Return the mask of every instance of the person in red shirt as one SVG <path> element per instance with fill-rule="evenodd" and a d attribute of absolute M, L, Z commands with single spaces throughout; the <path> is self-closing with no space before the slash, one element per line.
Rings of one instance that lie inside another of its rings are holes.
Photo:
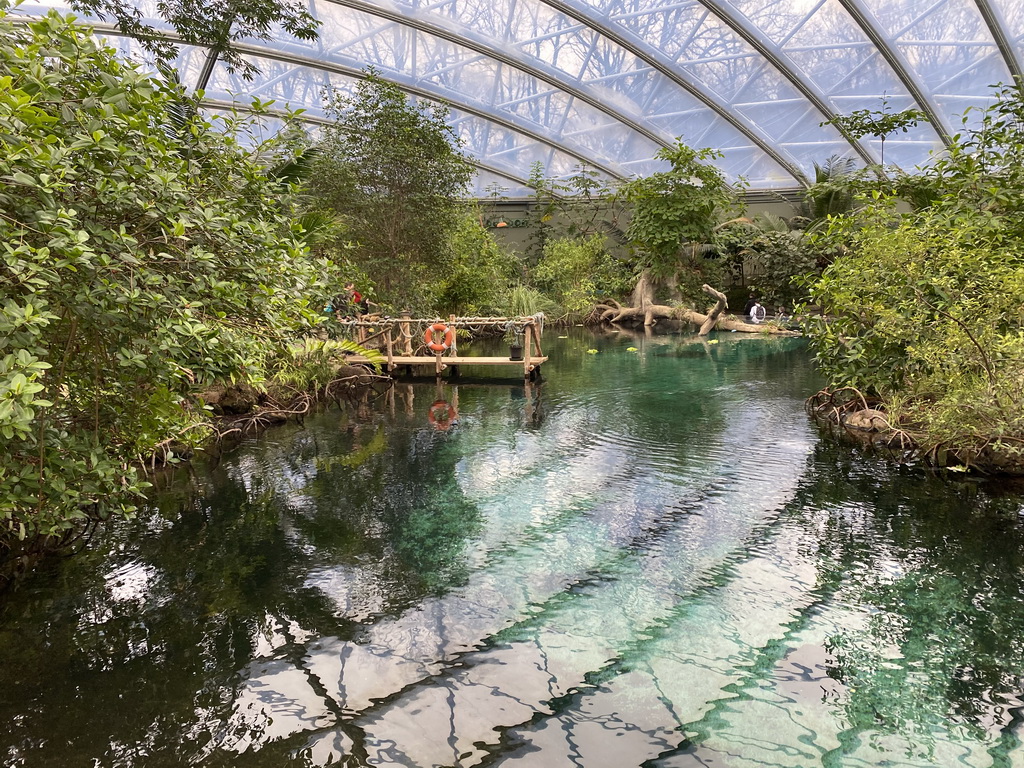
<path fill-rule="evenodd" d="M 345 287 L 348 302 L 352 308 L 353 313 L 357 316 L 361 314 L 365 314 L 367 310 L 367 306 L 360 292 L 355 287 L 353 282 L 348 282 Z"/>

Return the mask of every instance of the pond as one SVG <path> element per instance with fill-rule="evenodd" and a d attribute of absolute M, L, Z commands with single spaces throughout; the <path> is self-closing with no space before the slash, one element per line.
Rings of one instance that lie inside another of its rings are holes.
<path fill-rule="evenodd" d="M 263 433 L 214 462 L 179 471 L 137 520 L 108 526 L 77 555 L 40 569 L 0 600 L 0 759 L 11 766 L 521 766 L 528 768 L 831 766 L 1024 766 L 1022 684 L 1024 672 L 1024 496 L 999 481 L 936 478 L 920 468 L 896 468 L 819 435 L 802 405 L 819 384 L 802 341 L 722 334 L 706 343 L 677 336 L 602 335 L 548 328 L 543 380 L 532 384 L 465 367 L 459 380 L 400 382 L 386 396 Z"/>

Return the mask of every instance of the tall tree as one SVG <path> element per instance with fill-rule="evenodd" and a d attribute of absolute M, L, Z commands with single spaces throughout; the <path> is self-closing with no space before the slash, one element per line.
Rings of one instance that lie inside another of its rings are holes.
<path fill-rule="evenodd" d="M 692 149 L 678 139 L 674 145 L 660 150 L 655 157 L 669 163 L 669 169 L 630 181 L 623 189 L 623 196 L 632 205 L 632 214 L 627 230 L 627 236 L 640 255 L 641 264 L 660 276 L 673 274 L 693 250 L 692 246 L 710 242 L 723 212 L 736 204 L 736 199 L 720 170 L 709 163 L 721 154 L 711 149 Z"/>
<path fill-rule="evenodd" d="M 709 162 L 721 155 L 712 149 L 693 149 L 678 138 L 674 145 L 660 149 L 655 157 L 670 164 L 668 170 L 630 180 L 622 187 L 621 196 L 630 205 L 631 217 L 625 233 L 636 256 L 636 267 L 640 276 L 631 301 L 651 323 L 651 314 L 646 308 L 655 302 L 658 287 L 668 287 L 673 299 L 691 302 L 701 301 L 703 283 L 721 281 L 721 266 L 705 258 L 717 226 L 726 211 L 737 206 L 737 200 L 721 171 Z"/>
<path fill-rule="evenodd" d="M 417 283 L 429 284 L 445 273 L 454 232 L 458 229 L 466 190 L 474 170 L 461 151 L 459 139 L 447 122 L 448 110 L 442 106 L 411 101 L 397 85 L 382 80 L 372 68 L 351 96 L 331 94 L 326 107 L 337 121 L 325 130 L 319 146 L 320 153 L 310 187 L 321 204 L 336 211 L 348 225 L 347 238 L 358 245 L 350 258 L 375 282 L 383 298 L 393 303 L 415 302 L 421 304 L 430 299 L 416 293 Z"/>

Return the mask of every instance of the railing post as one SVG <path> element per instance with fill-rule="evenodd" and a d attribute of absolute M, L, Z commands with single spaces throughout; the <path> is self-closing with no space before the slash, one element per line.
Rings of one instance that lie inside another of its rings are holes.
<path fill-rule="evenodd" d="M 405 356 L 413 356 L 413 351 L 411 337 L 411 331 L 410 327 L 411 313 L 409 310 L 403 310 L 400 314 L 401 321 L 400 324 L 400 331 L 402 335 L 403 343 L 403 348 Z"/>
<path fill-rule="evenodd" d="M 385 338 L 387 358 L 388 370 L 389 372 L 394 369 L 393 356 L 394 358 L 393 349 L 393 325 L 389 324 L 387 327 Z"/>
<path fill-rule="evenodd" d="M 532 323 L 528 323 L 525 327 L 524 332 L 525 336 L 524 341 L 524 377 L 529 378 L 531 367 L 531 355 L 533 340 L 532 327 L 533 329 Z"/>

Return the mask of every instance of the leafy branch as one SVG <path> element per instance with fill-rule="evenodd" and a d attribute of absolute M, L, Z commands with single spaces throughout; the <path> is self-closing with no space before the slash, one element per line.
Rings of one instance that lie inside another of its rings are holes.
<path fill-rule="evenodd" d="M 881 141 L 881 152 L 880 165 L 884 167 L 884 142 L 891 134 L 902 131 L 906 133 L 921 122 L 928 122 L 928 116 L 919 109 L 911 108 L 898 112 L 889 112 L 887 99 L 883 97 L 881 110 L 857 110 L 847 115 L 840 115 L 821 123 L 820 126 L 833 125 L 845 134 L 855 139 L 870 135 Z"/>

